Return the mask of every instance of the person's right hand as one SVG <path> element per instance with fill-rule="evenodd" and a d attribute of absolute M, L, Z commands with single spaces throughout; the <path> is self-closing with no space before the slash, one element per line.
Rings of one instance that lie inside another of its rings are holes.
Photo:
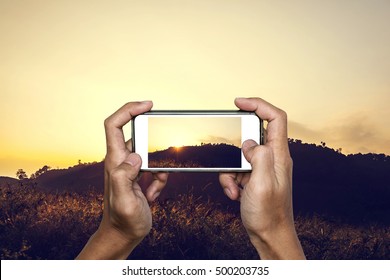
<path fill-rule="evenodd" d="M 266 144 L 260 145 L 252 140 L 245 141 L 242 146 L 243 154 L 252 167 L 252 173 L 220 173 L 220 182 L 227 196 L 234 200 L 240 200 L 242 220 L 252 242 L 262 259 L 304 259 L 305 257 L 295 230 L 292 206 L 292 160 L 289 152 L 287 134 L 287 116 L 285 112 L 259 98 L 236 98 L 235 105 L 242 110 L 255 112 L 260 118 L 268 122 Z"/>

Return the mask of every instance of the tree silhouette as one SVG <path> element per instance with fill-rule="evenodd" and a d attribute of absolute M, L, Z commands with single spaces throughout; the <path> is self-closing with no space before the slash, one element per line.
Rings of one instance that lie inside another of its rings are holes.
<path fill-rule="evenodd" d="M 20 180 L 24 180 L 28 178 L 26 172 L 22 169 L 18 169 L 16 173 L 16 177 Z"/>
<path fill-rule="evenodd" d="M 39 177 L 41 175 L 45 173 L 49 170 L 51 169 L 51 167 L 47 165 L 44 165 L 42 168 L 38 169 L 35 173 L 31 174 L 30 179 L 35 179 Z"/>

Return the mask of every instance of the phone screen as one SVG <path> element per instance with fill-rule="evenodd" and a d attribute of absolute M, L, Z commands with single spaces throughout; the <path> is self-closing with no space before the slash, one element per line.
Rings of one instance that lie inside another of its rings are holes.
<path fill-rule="evenodd" d="M 204 171 L 223 170 L 250 170 L 250 165 L 245 159 L 241 151 L 242 142 L 248 138 L 249 123 L 247 118 L 250 118 L 257 122 L 257 129 L 259 132 L 259 118 L 253 115 L 235 115 L 231 114 L 219 115 L 163 115 L 144 115 L 136 117 L 135 132 L 135 150 L 140 154 L 143 161 L 141 169 L 154 170 L 181 171 L 200 170 Z M 258 134 L 252 135 L 258 138 Z"/>
<path fill-rule="evenodd" d="M 154 168 L 241 168 L 241 117 L 185 117 L 149 117 L 148 136 L 148 168 Z"/>

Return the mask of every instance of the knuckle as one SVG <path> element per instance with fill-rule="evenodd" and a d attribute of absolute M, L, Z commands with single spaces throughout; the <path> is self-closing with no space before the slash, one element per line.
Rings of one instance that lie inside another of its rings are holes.
<path fill-rule="evenodd" d="M 281 110 L 283 109 L 278 109 L 278 114 L 279 118 L 284 120 L 287 121 L 288 116 L 286 112 L 287 111 Z"/>
<path fill-rule="evenodd" d="M 257 155 L 262 156 L 266 155 L 270 153 L 272 153 L 271 149 L 270 149 L 267 147 L 263 145 L 258 145 L 254 147 L 254 154 Z"/>
<path fill-rule="evenodd" d="M 112 117 L 110 116 L 108 117 L 104 120 L 104 127 L 107 128 L 111 126 L 112 122 Z"/>
<path fill-rule="evenodd" d="M 267 147 L 263 145 L 258 145 L 253 148 L 252 162 L 257 160 L 261 161 L 265 158 L 268 158 L 273 156 L 272 150 Z"/>
<path fill-rule="evenodd" d="M 121 168 L 115 168 L 110 171 L 109 172 L 109 176 L 112 182 L 115 183 L 123 182 L 124 179 L 125 181 L 128 177 L 128 175 L 126 171 L 127 170 L 125 170 Z"/>

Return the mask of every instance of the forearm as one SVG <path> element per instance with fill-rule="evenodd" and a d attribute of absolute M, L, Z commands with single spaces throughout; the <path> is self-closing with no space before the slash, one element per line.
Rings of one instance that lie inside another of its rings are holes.
<path fill-rule="evenodd" d="M 114 229 L 106 230 L 99 228 L 91 237 L 85 246 L 76 259 L 83 260 L 92 259 L 98 260 L 119 259 L 126 259 L 136 246 L 140 243 L 142 239 L 136 240 L 131 241 L 125 238 L 118 232 Z"/>
<path fill-rule="evenodd" d="M 305 256 L 293 225 L 287 225 L 271 231 L 255 233 L 250 234 L 250 239 L 252 243 L 256 249 L 261 259 L 281 259 L 294 260 L 305 259 Z"/>

